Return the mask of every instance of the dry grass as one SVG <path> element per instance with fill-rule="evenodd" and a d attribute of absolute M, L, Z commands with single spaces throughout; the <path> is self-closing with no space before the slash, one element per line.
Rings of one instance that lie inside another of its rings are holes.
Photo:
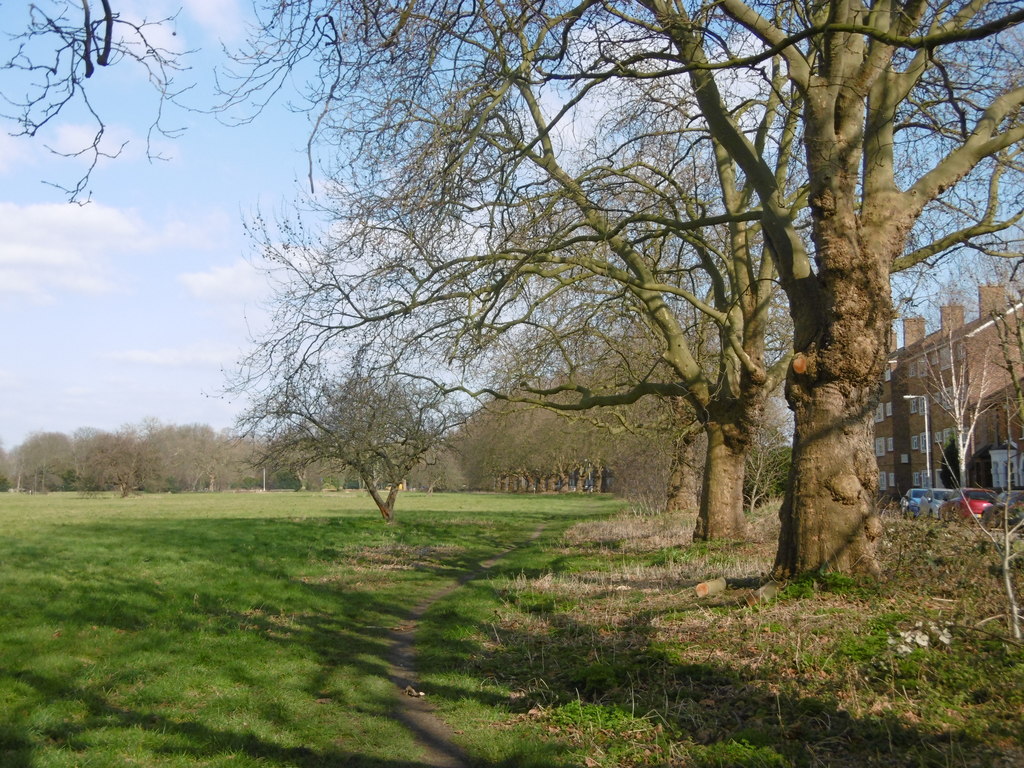
<path fill-rule="evenodd" d="M 442 545 L 413 547 L 394 543 L 364 547 L 356 552 L 353 561 L 343 563 L 345 570 L 394 571 L 409 571 L 431 566 L 440 568 L 464 552 L 464 548 L 458 546 Z"/>
<path fill-rule="evenodd" d="M 777 521 L 772 508 L 752 520 L 755 542 L 691 544 L 692 523 L 674 516 L 624 514 L 606 521 L 581 523 L 566 532 L 558 553 L 564 563 L 575 554 L 583 568 L 508 580 L 499 586 L 504 602 L 488 648 L 525 719 L 565 738 L 590 765 L 1010 766 L 1024 764 L 1024 652 L 1008 640 L 1000 616 L 1006 608 L 990 550 L 971 527 L 891 518 L 881 554 L 886 577 L 870 583 L 832 576 L 788 585 L 778 600 L 749 607 L 746 590 L 733 588 L 710 598 L 697 598 L 692 585 L 706 578 L 753 579 L 767 572 L 773 560 Z M 596 713 L 624 712 L 662 726 L 653 744 L 650 729 L 635 739 L 584 723 Z M 928 647 L 912 644 L 905 655 L 900 649 L 901 637 L 927 635 Z M 575 697 L 575 721 L 564 714 Z M 941 630 L 952 638 L 948 647 L 937 638 Z"/>
<path fill-rule="evenodd" d="M 624 552 L 645 552 L 673 546 L 684 546 L 692 540 L 694 521 L 691 515 L 667 514 L 647 514 L 630 510 L 608 519 L 584 522 L 575 525 L 565 533 L 564 540 L 570 547 L 595 547 Z"/>

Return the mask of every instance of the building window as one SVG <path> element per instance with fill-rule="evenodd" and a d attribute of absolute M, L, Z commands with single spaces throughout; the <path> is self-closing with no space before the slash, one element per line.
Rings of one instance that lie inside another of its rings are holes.
<path fill-rule="evenodd" d="M 888 476 L 888 483 L 889 487 L 894 488 L 896 487 L 895 474 L 894 472 L 890 472 Z"/>
<path fill-rule="evenodd" d="M 893 406 L 891 401 L 885 403 L 885 414 L 887 417 L 892 416 L 893 412 Z"/>
<path fill-rule="evenodd" d="M 877 438 L 875 441 L 875 455 L 879 457 L 884 456 L 885 452 L 885 442 L 884 438 Z"/>
<path fill-rule="evenodd" d="M 900 460 L 902 464 L 908 464 L 909 462 L 909 454 L 903 453 L 902 452 Z"/>
<path fill-rule="evenodd" d="M 911 435 L 911 450 L 918 450 L 919 447 L 918 442 L 918 435 Z"/>
<path fill-rule="evenodd" d="M 886 382 L 890 381 L 892 376 L 892 372 L 890 368 L 886 367 L 883 378 Z"/>
<path fill-rule="evenodd" d="M 886 482 L 887 478 L 887 472 L 879 472 L 879 490 L 886 490 L 887 488 Z"/>
<path fill-rule="evenodd" d="M 913 397 L 910 401 L 910 413 L 915 415 L 918 411 L 918 397 Z"/>
<path fill-rule="evenodd" d="M 884 413 L 884 406 L 880 403 L 877 407 L 875 413 L 875 422 L 877 423 L 883 421 L 885 416 Z"/>
<path fill-rule="evenodd" d="M 940 368 L 944 370 L 950 368 L 952 364 L 951 353 L 949 347 L 943 347 L 939 352 L 939 360 Z"/>
<path fill-rule="evenodd" d="M 914 487 L 921 487 L 921 482 L 920 478 L 921 474 L 920 472 L 913 472 L 912 478 L 912 482 Z"/>
<path fill-rule="evenodd" d="M 894 438 L 889 436 L 886 440 L 886 444 L 887 452 L 894 452 Z"/>
<path fill-rule="evenodd" d="M 951 440 L 953 433 L 952 428 L 947 428 L 942 432 L 943 438 L 943 443 L 947 443 Z"/>

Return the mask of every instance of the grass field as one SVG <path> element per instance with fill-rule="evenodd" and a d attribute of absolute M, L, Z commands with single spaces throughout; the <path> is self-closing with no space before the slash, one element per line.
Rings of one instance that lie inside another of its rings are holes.
<path fill-rule="evenodd" d="M 597 496 L 402 495 L 395 526 L 385 526 L 362 494 L 159 495 L 129 499 L 70 495 L 0 496 L 0 766 L 7 768 L 66 766 L 363 766 L 405 768 L 427 765 L 413 736 L 392 717 L 397 693 L 387 674 L 388 634 L 417 604 L 544 526 L 544 533 L 430 607 L 415 633 L 422 688 L 480 766 L 881 766 L 1014 766 L 1024 764 L 1024 656 L 995 617 L 1004 609 L 988 553 L 970 527 L 890 519 L 883 580 L 867 583 L 832 576 L 789 584 L 777 600 L 749 607 L 740 588 L 697 599 L 692 585 L 715 575 L 747 580 L 768 570 L 774 548 L 773 517 L 758 518 L 752 542 L 690 545 L 687 519 L 620 512 L 621 502 Z"/>
<path fill-rule="evenodd" d="M 501 549 L 524 540 L 544 520 L 552 531 L 615 504 L 594 497 L 550 499 L 405 494 L 398 502 L 399 525 L 383 525 L 365 495 L 289 493 L 151 496 L 128 499 L 57 494 L 38 496 L 5 494 L 0 504 L 0 766 L 244 766 L 413 765 L 417 750 L 409 735 L 389 717 L 394 698 L 384 659 L 387 633 L 416 602 Z"/>

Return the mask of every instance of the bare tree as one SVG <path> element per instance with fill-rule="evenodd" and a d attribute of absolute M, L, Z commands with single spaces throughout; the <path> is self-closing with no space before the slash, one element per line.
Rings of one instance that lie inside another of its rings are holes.
<path fill-rule="evenodd" d="M 344 333 L 367 332 L 392 349 L 450 364 L 471 391 L 569 411 L 634 402 L 645 395 L 685 397 L 707 436 L 706 470 L 696 535 L 701 538 L 742 536 L 742 459 L 764 395 L 785 373 L 784 355 L 766 351 L 765 330 L 776 282 L 753 201 L 754 189 L 697 122 L 690 84 L 678 78 L 643 78 L 641 61 L 622 79 L 605 70 L 605 56 L 628 59 L 648 44 L 628 36 L 586 43 L 603 10 L 596 4 L 549 18 L 541 5 L 518 14 L 496 6 L 462 19 L 441 8 L 412 6 L 404 13 L 383 2 L 310 15 L 307 4 L 287 3 L 268 8 L 262 39 L 253 46 L 255 67 L 236 93 L 248 94 L 306 55 L 316 56 L 331 82 L 310 84 L 324 111 L 318 127 L 340 154 L 332 164 L 331 236 L 319 241 L 297 226 L 260 233 L 259 240 L 284 283 L 272 334 L 259 345 L 280 354 L 289 335 L 306 361 Z M 744 115 L 783 176 L 794 146 L 772 139 L 793 130 L 793 103 L 779 94 L 779 70 L 729 105 L 730 114 Z M 529 350 L 529 360 L 497 383 L 479 376 L 501 345 Z M 594 379 L 597 359 L 624 358 L 624 340 L 634 354 L 614 378 Z"/>
<path fill-rule="evenodd" d="M 262 458 L 294 463 L 297 457 L 308 462 L 318 461 L 350 468 L 358 474 L 385 521 L 392 522 L 397 496 L 413 468 L 432 450 L 438 447 L 445 435 L 461 419 L 454 403 L 435 387 L 413 379 L 365 372 L 356 367 L 341 375 L 331 376 L 319 371 L 272 381 L 266 390 L 252 398 L 251 404 L 239 422 L 245 434 L 262 436 L 266 448 Z"/>
<path fill-rule="evenodd" d="M 73 201 L 86 194 L 89 178 L 100 159 L 118 156 L 125 145 L 111 146 L 105 139 L 107 127 L 104 117 L 93 102 L 94 77 L 107 66 L 136 65 L 157 95 L 147 145 L 154 134 L 176 136 L 180 131 L 163 124 L 163 108 L 184 90 L 175 84 L 174 77 L 185 69 L 181 61 L 186 52 L 168 50 L 156 42 L 167 37 L 156 31 L 171 24 L 172 18 L 151 19 L 135 17 L 131 7 L 125 14 L 123 4 L 107 0 L 72 3 L 61 0 L 27 3 L 18 26 L 0 31 L 10 43 L 0 65 L 5 80 L 0 88 L 1 117 L 15 122 L 17 136 L 36 137 L 67 112 L 85 113 L 95 127 L 92 137 L 84 146 L 54 153 L 86 160 L 85 172 L 70 186 L 60 186 Z M 17 21 L 17 11 L 7 11 L 5 19 Z"/>
<path fill-rule="evenodd" d="M 652 0 L 653 25 L 674 42 L 673 60 L 686 70 L 708 129 L 756 188 L 764 229 L 793 318 L 795 354 L 787 381 L 787 398 L 795 414 L 793 466 L 784 504 L 775 575 L 781 576 L 823 568 L 856 571 L 876 571 L 875 549 L 882 530 L 873 506 L 878 474 L 871 450 L 872 412 L 888 349 L 892 318 L 889 283 L 890 273 L 1006 230 L 1021 218 L 1016 153 L 1024 134 L 1021 112 L 1024 90 L 1018 78 L 1020 50 L 1007 31 L 1024 20 L 1024 11 L 999 2 L 966 2 L 935 7 L 914 1 L 889 5 L 834 0 L 824 3 L 758 3 L 735 0 L 693 8 Z M 805 164 L 798 172 L 806 179 L 810 245 L 799 234 L 797 209 L 782 196 L 789 190 L 728 109 L 719 72 L 778 60 L 784 60 L 786 85 L 800 94 L 801 122 L 793 137 L 804 148 Z M 991 66 L 982 77 L 972 76 L 968 59 Z"/>
<path fill-rule="evenodd" d="M 794 325 L 793 363 L 788 369 L 787 398 L 795 414 L 793 469 L 783 508 L 776 576 L 814 570 L 875 571 L 881 526 L 874 507 L 877 473 L 871 447 L 873 403 L 885 363 L 892 320 L 889 275 L 965 245 L 1000 252 L 999 236 L 1020 219 L 1021 49 L 1015 34 L 1024 10 L 1000 0 L 962 0 L 951 4 L 730 0 L 688 3 L 646 0 L 628 8 L 596 2 L 451 7 L 425 3 L 268 3 L 255 68 L 237 93 L 280 82 L 297 62 L 313 56 L 320 69 L 308 95 L 319 111 L 318 130 L 340 148 L 337 190 L 344 242 L 323 249 L 347 265 L 327 260 L 295 274 L 324 276 L 315 286 L 341 285 L 340 298 L 316 319 L 312 345 L 324 342 L 324 328 L 358 328 L 428 306 L 441 307 L 417 332 L 427 345 L 486 340 L 505 330 L 514 316 L 527 323 L 555 292 L 579 287 L 592 297 L 581 318 L 604 326 L 609 307 L 641 317 L 658 342 L 666 376 L 648 376 L 607 394 L 567 385 L 580 408 L 650 393 L 684 395 L 708 427 L 708 467 L 735 462 L 750 433 L 745 428 L 774 373 L 762 354 L 763 284 L 778 274 Z M 677 308 L 684 303 L 716 320 L 721 358 L 711 373 L 699 366 Z M 732 470 L 707 486 L 731 497 L 739 473 Z M 353 281 L 350 267 L 374 252 L 380 256 Z M 565 333 L 545 314 L 536 327 Z M 546 398 L 549 389 L 527 386 L 526 393 Z"/>
<path fill-rule="evenodd" d="M 987 344 L 988 339 L 979 339 L 970 334 L 945 333 L 937 344 L 925 350 L 925 357 L 928 374 L 926 381 L 926 394 L 919 397 L 928 401 L 921 405 L 926 409 L 933 405 L 946 415 L 953 426 L 953 440 L 958 459 L 958 479 L 961 486 L 966 484 L 968 476 L 967 464 L 974 444 L 974 437 L 982 416 L 996 405 L 992 398 L 993 393 L 1007 384 L 996 359 L 999 350 Z M 927 466 L 927 473 L 932 474 L 932 466 Z"/>
<path fill-rule="evenodd" d="M 753 513 L 759 506 L 773 499 L 778 500 L 784 491 L 791 460 L 791 435 L 789 415 L 779 397 L 774 397 L 765 409 L 765 417 L 756 432 L 753 444 L 747 455 L 747 467 L 744 494 L 749 512 Z"/>
<path fill-rule="evenodd" d="M 89 484 L 98 488 L 114 487 L 124 499 L 140 490 L 160 472 L 159 454 L 149 435 L 143 428 L 128 425 L 115 432 L 97 432 L 90 437 L 85 448 L 85 477 Z"/>

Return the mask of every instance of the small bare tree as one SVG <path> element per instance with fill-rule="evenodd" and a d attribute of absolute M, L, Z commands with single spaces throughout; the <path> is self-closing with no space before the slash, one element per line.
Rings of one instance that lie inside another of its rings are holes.
<path fill-rule="evenodd" d="M 274 383 L 255 397 L 239 423 L 245 433 L 263 438 L 267 447 L 262 458 L 267 461 L 285 457 L 292 464 L 299 455 L 309 462 L 318 461 L 351 469 L 357 473 L 385 521 L 392 522 L 398 493 L 411 471 L 432 450 L 436 449 L 450 428 L 460 421 L 459 408 L 436 387 L 405 377 L 364 372 L 355 366 L 342 375 L 295 375 Z"/>
<path fill-rule="evenodd" d="M 791 461 L 791 425 L 784 404 L 777 398 L 768 401 L 763 422 L 755 432 L 752 444 L 747 454 L 746 467 L 745 497 L 748 513 L 752 514 L 758 507 L 774 498 L 781 500 Z"/>

